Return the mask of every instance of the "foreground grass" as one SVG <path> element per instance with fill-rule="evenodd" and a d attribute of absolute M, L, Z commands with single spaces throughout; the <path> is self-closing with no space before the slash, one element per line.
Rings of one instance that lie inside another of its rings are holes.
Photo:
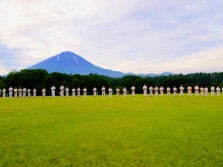
<path fill-rule="evenodd" d="M 0 166 L 7 167 L 27 166 L 32 167 L 37 167 L 53 166 L 57 167 L 68 166 L 152 166 L 189 166 L 193 167 L 204 166 L 212 166 L 217 167 L 223 166 L 223 111 L 222 107 L 223 97 L 165 97 L 144 97 L 140 94 L 135 97 L 98 97 L 62 98 L 58 97 L 14 99 L 4 98 L 0 98 Z"/>

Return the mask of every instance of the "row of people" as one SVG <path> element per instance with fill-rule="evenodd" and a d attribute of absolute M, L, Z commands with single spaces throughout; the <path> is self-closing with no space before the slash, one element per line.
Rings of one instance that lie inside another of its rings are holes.
<path fill-rule="evenodd" d="M 9 96 L 10 97 L 12 97 L 14 93 L 14 97 L 26 97 L 26 96 L 30 97 L 31 95 L 31 89 L 22 88 L 24 89 L 18 88 L 20 89 L 10 87 L 8 90 Z M 200 88 L 196 85 L 194 88 L 196 97 L 197 95 L 198 97 L 200 93 L 201 95 L 202 96 L 208 96 L 209 91 L 207 87 L 200 87 Z M 152 97 L 153 93 L 157 96 L 160 92 L 161 97 L 164 93 L 164 87 L 161 86 L 159 89 L 156 85 L 154 88 L 151 85 L 149 88 L 149 93 Z M 60 93 L 59 91 L 60 96 L 68 96 L 70 95 L 69 91 L 71 90 L 67 87 L 65 88 L 62 84 L 60 87 Z M 216 91 L 218 96 L 220 96 L 221 90 L 219 86 L 216 88 L 212 86 L 211 89 L 211 96 L 214 96 Z M 73 88 L 72 89 L 72 96 L 81 96 L 81 89 L 78 87 L 77 89 Z M 56 96 L 56 87 L 53 85 L 51 88 L 51 96 L 54 97 Z M 192 96 L 192 87 L 188 85 L 187 90 L 188 96 Z M 146 85 L 144 84 L 143 89 L 142 87 L 144 96 L 147 96 L 147 92 L 148 90 Z M 2 97 L 6 97 L 6 90 L 5 88 L 1 90 L 0 91 L 0 97 L 2 92 Z M 180 95 L 184 95 L 184 87 L 181 85 L 179 89 Z M 105 96 L 106 94 L 106 88 L 103 86 L 101 89 L 102 94 L 100 95 Z M 129 92 L 125 86 L 123 89 L 123 96 L 126 96 Z M 113 90 L 110 86 L 108 90 L 108 95 L 112 97 L 113 91 Z M 95 86 L 93 89 L 93 94 L 95 97 L 98 93 L 98 91 L 96 87 Z M 167 86 L 166 91 L 168 96 L 170 96 L 171 92 L 171 88 Z M 131 88 L 131 92 L 132 96 L 135 96 L 135 88 L 133 85 Z M 175 97 L 177 94 L 178 90 L 175 86 L 172 90 Z M 40 91 L 42 91 L 42 96 L 45 97 L 46 95 L 46 89 L 44 88 Z M 87 94 L 87 90 L 85 86 L 82 91 L 83 91 L 83 95 L 86 96 Z M 35 98 L 37 89 L 36 91 L 35 87 L 32 91 L 32 94 Z M 120 90 L 119 88 L 116 88 L 116 95 L 119 95 L 121 91 Z M 223 87 L 222 89 L 222 96 L 223 94 Z"/>

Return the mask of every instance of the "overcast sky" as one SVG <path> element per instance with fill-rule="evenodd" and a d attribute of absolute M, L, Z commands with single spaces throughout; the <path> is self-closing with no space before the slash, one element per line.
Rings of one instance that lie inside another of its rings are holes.
<path fill-rule="evenodd" d="M 145 73 L 160 73 L 168 71 L 175 73 L 210 72 L 216 72 L 223 71 L 223 0 L 112 0 L 0 0 L 0 75 L 5 74 L 13 70 L 21 70 L 64 51 L 71 51 L 81 56 L 95 65 L 105 68 L 124 72 Z"/>

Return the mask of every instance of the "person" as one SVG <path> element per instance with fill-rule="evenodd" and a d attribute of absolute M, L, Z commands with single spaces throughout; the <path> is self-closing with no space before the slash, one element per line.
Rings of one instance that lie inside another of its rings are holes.
<path fill-rule="evenodd" d="M 62 84 L 60 87 L 60 96 L 63 97 L 64 97 L 64 90 L 65 88 Z"/>
<path fill-rule="evenodd" d="M 66 97 L 69 97 L 69 88 L 67 86 L 65 90 L 66 94 Z"/>
<path fill-rule="evenodd" d="M 18 93 L 19 91 L 19 96 L 21 99 L 22 95 L 22 88 L 19 88 Z"/>
<path fill-rule="evenodd" d="M 203 95 L 203 87 L 200 87 L 200 93 L 202 97 Z"/>
<path fill-rule="evenodd" d="M 14 97 L 17 98 L 18 94 L 17 95 L 18 90 L 15 86 L 14 91 Z"/>
<path fill-rule="evenodd" d="M 13 89 L 10 85 L 9 90 L 9 97 L 11 98 L 13 93 Z"/>
<path fill-rule="evenodd" d="M 163 96 L 164 89 L 161 85 L 160 90 L 160 95 Z"/>
<path fill-rule="evenodd" d="M 32 96 L 31 95 L 31 91 L 32 90 L 28 89 L 27 90 L 28 97 Z"/>
<path fill-rule="evenodd" d="M 175 85 L 173 89 L 174 94 L 175 98 L 177 94 L 177 89 Z"/>
<path fill-rule="evenodd" d="M 2 95 L 4 99 L 6 96 L 6 89 L 4 87 L 2 90 Z"/>
<path fill-rule="evenodd" d="M 102 96 L 105 96 L 105 93 L 106 89 L 103 85 L 101 91 L 102 89 Z"/>
<path fill-rule="evenodd" d="M 145 83 L 143 87 L 143 92 L 144 96 L 147 96 L 147 87 Z"/>
<path fill-rule="evenodd" d="M 94 85 L 93 91 L 93 95 L 96 96 L 97 94 L 97 89 Z"/>
<path fill-rule="evenodd" d="M 118 97 L 120 93 L 120 89 L 118 88 L 116 88 L 116 94 Z"/>
<path fill-rule="evenodd" d="M 135 96 L 135 86 L 133 84 L 131 88 L 132 94 L 132 96 Z"/>
<path fill-rule="evenodd" d="M 208 96 L 208 87 L 206 85 L 204 89 L 205 89 L 205 96 Z"/>
<path fill-rule="evenodd" d="M 216 89 L 217 93 L 217 96 L 220 96 L 220 87 L 218 85 Z"/>
<path fill-rule="evenodd" d="M 55 93 L 56 87 L 53 85 L 52 84 L 51 91 L 51 96 L 54 97 L 55 97 Z"/>
<path fill-rule="evenodd" d="M 171 90 L 169 86 L 167 88 L 167 96 L 171 96 L 170 95 Z"/>
<path fill-rule="evenodd" d="M 154 89 L 155 93 L 155 96 L 158 96 L 158 87 L 156 85 Z"/>
<path fill-rule="evenodd" d="M 36 97 L 36 93 L 37 91 L 34 87 L 33 92 L 33 97 Z"/>
<path fill-rule="evenodd" d="M 123 89 L 123 96 L 127 96 L 127 90 L 125 86 Z"/>
<path fill-rule="evenodd" d="M 192 94 L 192 87 L 190 86 L 187 87 L 188 92 L 188 96 L 191 96 Z"/>
<path fill-rule="evenodd" d="M 77 89 L 77 96 L 80 96 L 81 92 L 80 94 L 81 90 L 79 86 Z"/>
<path fill-rule="evenodd" d="M 76 92 L 75 94 L 76 89 L 74 88 L 72 88 L 72 96 L 76 96 Z"/>
<path fill-rule="evenodd" d="M 153 87 L 151 86 L 149 87 L 150 95 L 151 97 L 153 94 Z"/>
<path fill-rule="evenodd" d="M 223 95 L 223 86 L 222 88 L 222 97 Z"/>
<path fill-rule="evenodd" d="M 197 84 L 195 87 L 195 96 L 199 96 L 199 86 Z"/>
<path fill-rule="evenodd" d="M 215 87 L 213 85 L 211 88 L 211 96 L 215 96 Z"/>
<path fill-rule="evenodd" d="M 25 88 L 23 88 L 23 97 L 26 97 L 26 93 L 27 89 Z"/>
<path fill-rule="evenodd" d="M 109 91 L 109 95 L 111 98 L 113 91 L 111 87 L 110 86 L 108 90 Z"/>
<path fill-rule="evenodd" d="M 87 94 L 87 90 L 85 86 L 83 90 L 83 95 L 86 96 Z"/>
<path fill-rule="evenodd" d="M 184 87 L 181 85 L 179 89 L 180 89 L 180 96 L 183 96 L 184 94 L 183 90 L 184 92 Z"/>
<path fill-rule="evenodd" d="M 1 96 L 2 90 L 0 88 L 0 98 Z"/>
<path fill-rule="evenodd" d="M 46 89 L 44 87 L 42 90 L 42 97 L 44 98 L 46 95 Z"/>

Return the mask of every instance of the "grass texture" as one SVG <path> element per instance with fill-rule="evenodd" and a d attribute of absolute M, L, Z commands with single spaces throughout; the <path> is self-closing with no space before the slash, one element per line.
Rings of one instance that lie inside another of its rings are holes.
<path fill-rule="evenodd" d="M 0 98 L 0 166 L 5 167 L 64 167 L 81 166 L 86 167 L 90 166 L 119 167 L 145 167 L 149 166 L 156 167 L 179 167 L 219 167 L 223 166 L 223 97 L 206 97 L 184 96 L 170 97 L 164 96 L 152 97 L 140 95 L 133 97 L 115 97 L 101 96 L 74 97 L 64 98 L 58 97 L 54 98 L 48 97 L 44 98 L 40 97 L 34 98 Z"/>

